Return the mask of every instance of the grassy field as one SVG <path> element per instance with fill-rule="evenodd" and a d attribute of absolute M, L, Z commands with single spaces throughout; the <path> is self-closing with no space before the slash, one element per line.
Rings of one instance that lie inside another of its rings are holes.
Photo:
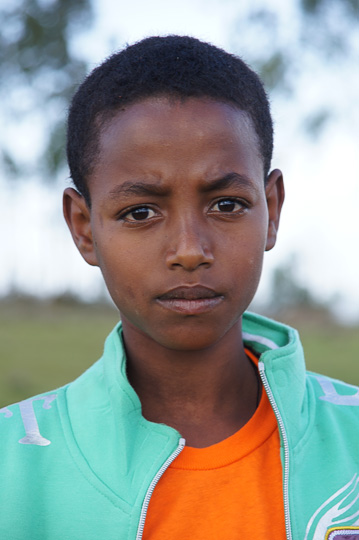
<path fill-rule="evenodd" d="M 118 319 L 118 314 L 113 308 L 105 306 L 81 305 L 61 303 L 11 302 L 2 301 L 0 305 L 0 407 L 6 404 L 24 399 L 40 392 L 53 389 L 74 379 L 101 356 L 104 340 Z M 359 385 L 359 328 L 340 327 L 332 324 L 314 324 L 311 320 L 310 324 L 300 323 L 299 328 L 306 353 L 308 369 L 342 379 L 353 384 Z"/>
<path fill-rule="evenodd" d="M 27 301 L 15 303 L 0 303 L 0 405 L 20 400 L 30 396 L 62 385 L 74 379 L 101 356 L 105 338 L 118 320 L 118 315 L 114 309 L 105 306 L 68 305 L 64 303 L 38 304 Z"/>

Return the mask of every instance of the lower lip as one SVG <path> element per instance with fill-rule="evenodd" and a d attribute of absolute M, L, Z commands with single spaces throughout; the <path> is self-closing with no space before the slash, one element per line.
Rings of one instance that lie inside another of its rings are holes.
<path fill-rule="evenodd" d="M 210 311 L 219 305 L 223 301 L 224 297 L 219 295 L 218 297 L 208 298 L 194 299 L 188 300 L 190 299 L 157 299 L 157 302 L 163 307 L 169 310 L 188 315 L 195 315 L 203 313 Z"/>

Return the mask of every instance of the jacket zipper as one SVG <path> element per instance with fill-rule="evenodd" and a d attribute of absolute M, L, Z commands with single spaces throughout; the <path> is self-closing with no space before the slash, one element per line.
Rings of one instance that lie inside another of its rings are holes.
<path fill-rule="evenodd" d="M 137 531 L 136 540 L 141 540 L 142 538 L 148 507 L 152 494 L 159 480 L 166 470 L 175 459 L 179 455 L 183 449 L 185 445 L 185 439 L 180 438 L 178 447 L 170 456 L 161 467 L 153 479 L 146 493 L 143 503 L 138 527 Z"/>
<path fill-rule="evenodd" d="M 267 395 L 276 417 L 282 437 L 284 449 L 284 469 L 283 492 L 284 504 L 285 524 L 287 540 L 292 540 L 292 535 L 290 518 L 289 499 L 289 492 L 288 488 L 289 480 L 289 449 L 288 440 L 283 420 L 280 412 L 275 400 L 266 375 L 265 370 L 264 363 L 260 361 L 258 367 L 261 379 Z"/>

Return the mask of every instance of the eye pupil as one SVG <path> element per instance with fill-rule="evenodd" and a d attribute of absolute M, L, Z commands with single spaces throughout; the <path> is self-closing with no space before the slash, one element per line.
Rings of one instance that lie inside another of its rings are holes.
<path fill-rule="evenodd" d="M 144 207 L 142 208 L 138 208 L 134 210 L 131 212 L 133 219 L 138 221 L 146 219 L 149 217 L 149 209 Z"/>
<path fill-rule="evenodd" d="M 229 200 L 223 200 L 218 202 L 218 207 L 220 211 L 226 212 L 230 212 L 234 210 L 235 208 L 235 201 Z"/>

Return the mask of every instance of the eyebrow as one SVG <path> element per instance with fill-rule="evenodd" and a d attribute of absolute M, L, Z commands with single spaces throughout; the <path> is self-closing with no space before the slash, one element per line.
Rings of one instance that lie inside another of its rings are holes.
<path fill-rule="evenodd" d="M 253 183 L 250 178 L 245 175 L 239 174 L 240 173 L 231 172 L 222 177 L 207 182 L 202 188 L 202 192 L 209 192 L 229 188 L 233 187 L 248 188 L 253 188 Z"/>
<path fill-rule="evenodd" d="M 170 186 L 161 186 L 156 183 L 153 183 L 141 181 L 127 181 L 122 184 L 117 186 L 108 193 L 111 198 L 137 196 L 151 196 L 164 197 L 169 195 L 171 191 Z M 253 187 L 253 184 L 249 178 L 245 175 L 233 172 L 231 172 L 222 177 L 209 181 L 205 182 L 200 189 L 204 193 L 221 190 L 233 187 L 248 188 Z"/>
<path fill-rule="evenodd" d="M 127 181 L 111 190 L 109 194 L 111 198 L 131 196 L 131 195 L 146 196 L 160 196 L 164 197 L 170 193 L 170 189 L 167 187 L 152 183 L 139 181 L 135 182 Z"/>

